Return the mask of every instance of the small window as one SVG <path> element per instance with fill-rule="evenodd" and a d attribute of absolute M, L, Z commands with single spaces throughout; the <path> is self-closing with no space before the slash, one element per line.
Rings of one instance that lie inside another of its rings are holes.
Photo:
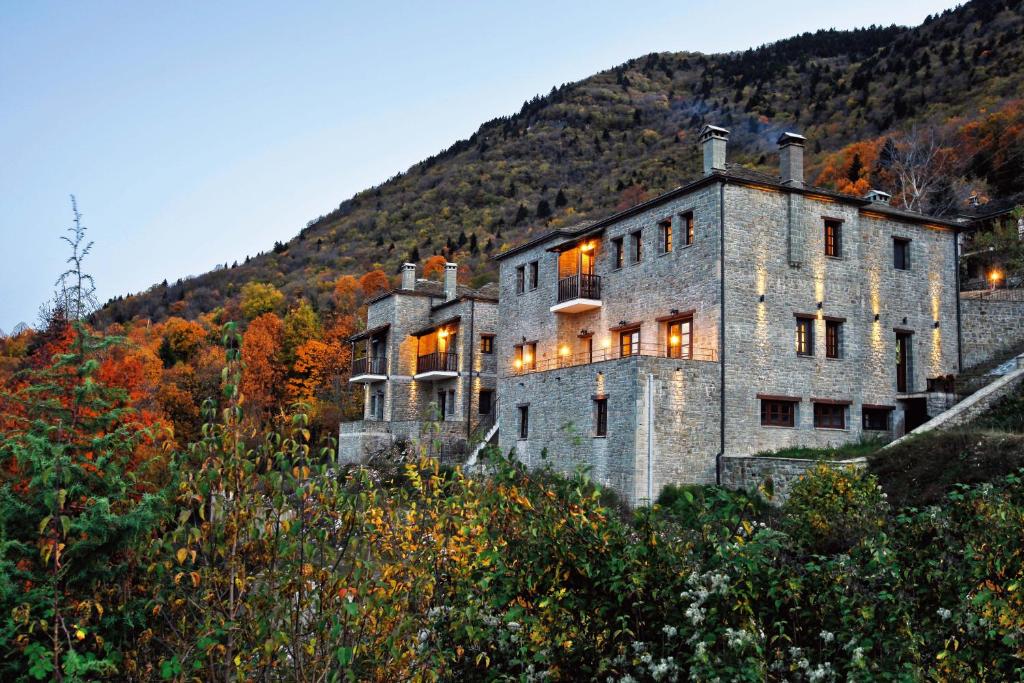
<path fill-rule="evenodd" d="M 530 277 L 529 284 L 529 288 L 532 290 L 538 288 L 539 276 L 539 261 L 534 261 L 529 264 L 529 273 Z"/>
<path fill-rule="evenodd" d="M 525 290 L 525 266 L 518 266 L 516 269 L 516 290 L 517 294 L 522 294 Z"/>
<path fill-rule="evenodd" d="M 438 417 L 443 420 L 444 416 L 448 414 L 448 405 L 447 392 L 442 390 L 437 393 L 437 401 Z"/>
<path fill-rule="evenodd" d="M 893 238 L 893 260 L 894 268 L 898 270 L 906 270 L 910 269 L 910 240 L 901 238 Z"/>
<path fill-rule="evenodd" d="M 595 435 L 599 437 L 603 437 L 607 436 L 607 419 L 608 415 L 607 410 L 607 397 L 599 397 L 594 399 L 595 407 Z"/>
<path fill-rule="evenodd" d="M 818 429 L 846 429 L 846 405 L 827 403 L 816 403 L 814 405 L 814 426 Z"/>
<path fill-rule="evenodd" d="M 519 419 L 519 439 L 527 439 L 529 434 L 529 405 L 523 405 L 518 407 Z"/>
<path fill-rule="evenodd" d="M 791 428 L 795 426 L 796 410 L 797 402 L 792 400 L 776 399 L 761 399 L 761 426 L 787 427 Z"/>
<path fill-rule="evenodd" d="M 841 237 L 842 221 L 831 219 L 825 219 L 824 224 L 824 233 L 825 255 L 831 257 L 839 258 L 842 254 L 842 241 Z"/>
<path fill-rule="evenodd" d="M 798 355 L 805 356 L 813 356 L 813 318 L 807 317 L 796 317 L 796 351 Z"/>
<path fill-rule="evenodd" d="M 659 222 L 659 229 L 661 236 L 662 253 L 671 253 L 673 246 L 673 231 L 672 222 L 670 219 Z"/>
<path fill-rule="evenodd" d="M 694 239 L 695 235 L 694 230 L 694 216 L 691 211 L 681 215 L 681 219 L 683 227 L 684 244 L 688 246 L 694 243 Z"/>
<path fill-rule="evenodd" d="M 478 414 L 482 416 L 491 414 L 493 407 L 493 390 L 487 389 L 481 389 L 479 393 L 478 408 Z"/>
<path fill-rule="evenodd" d="M 639 263 L 642 259 L 642 233 L 638 231 L 631 234 L 632 254 L 634 264 L 635 263 Z"/>
<path fill-rule="evenodd" d="M 536 369 L 536 343 L 528 343 L 515 346 L 515 359 L 514 363 L 517 370 L 529 370 Z"/>
<path fill-rule="evenodd" d="M 486 334 L 481 334 L 481 341 L 480 350 L 482 354 L 493 354 L 494 335 Z"/>
<path fill-rule="evenodd" d="M 826 356 L 828 358 L 837 359 L 842 357 L 842 322 L 834 320 L 826 320 L 825 334 Z"/>
<path fill-rule="evenodd" d="M 666 327 L 667 345 L 667 357 L 672 358 L 685 358 L 687 359 L 692 357 L 692 318 L 688 318 L 669 322 Z"/>
<path fill-rule="evenodd" d="M 640 350 L 640 328 L 620 332 L 620 357 L 626 357 L 639 354 Z"/>
<path fill-rule="evenodd" d="M 623 238 L 619 237 L 612 240 L 613 247 L 614 269 L 621 269 L 624 265 L 624 249 Z"/>
<path fill-rule="evenodd" d="M 371 394 L 370 414 L 372 419 L 383 420 L 384 402 L 384 392 L 378 391 Z"/>
<path fill-rule="evenodd" d="M 862 409 L 862 419 L 863 429 L 867 431 L 889 431 L 890 427 L 890 421 L 891 409 L 884 407 L 872 407 L 864 406 Z"/>

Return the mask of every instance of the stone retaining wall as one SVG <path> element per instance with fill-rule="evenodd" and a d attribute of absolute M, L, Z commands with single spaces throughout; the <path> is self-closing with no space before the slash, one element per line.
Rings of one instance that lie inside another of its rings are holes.
<path fill-rule="evenodd" d="M 996 296 L 1005 290 L 998 290 L 990 296 L 968 296 L 976 293 L 961 293 L 961 324 L 963 367 L 968 368 L 990 361 L 1001 353 L 1024 342 L 1024 300 L 1015 300 Z"/>
<path fill-rule="evenodd" d="M 769 501 L 772 505 L 780 505 L 785 502 L 794 483 L 809 470 L 821 462 L 833 467 L 853 467 L 859 469 L 866 467 L 866 459 L 862 458 L 840 461 L 831 460 L 825 461 L 791 458 L 780 458 L 756 456 L 724 456 L 721 461 L 721 484 L 728 488 L 745 490 L 753 493 L 763 486 L 773 493 Z"/>

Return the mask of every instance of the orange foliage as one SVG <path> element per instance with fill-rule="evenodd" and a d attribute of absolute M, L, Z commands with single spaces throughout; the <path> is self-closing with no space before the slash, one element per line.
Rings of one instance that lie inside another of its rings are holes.
<path fill-rule="evenodd" d="M 180 361 L 188 362 L 203 344 L 207 336 L 207 332 L 200 324 L 177 317 L 171 317 L 162 323 L 162 341 L 173 358 Z"/>
<path fill-rule="evenodd" d="M 423 277 L 428 278 L 434 275 L 443 276 L 446 260 L 445 256 L 439 255 L 431 255 L 425 262 L 423 268 Z"/>
<path fill-rule="evenodd" d="M 641 185 L 635 184 L 627 187 L 620 193 L 620 200 L 616 206 L 616 211 L 621 211 L 641 203 L 647 200 L 649 196 L 646 190 Z"/>
<path fill-rule="evenodd" d="M 877 173 L 879 155 L 885 142 L 884 136 L 874 139 L 855 142 L 826 157 L 822 169 L 814 182 L 815 185 L 834 188 L 838 192 L 861 196 L 865 195 L 873 186 L 882 185 L 882 179 Z"/>
<path fill-rule="evenodd" d="M 343 275 L 338 278 L 334 285 L 333 296 L 335 305 L 337 310 L 348 312 L 354 311 L 357 307 L 359 302 L 360 288 L 360 284 L 354 276 L 350 275 Z"/>
<path fill-rule="evenodd" d="M 378 269 L 367 273 L 362 276 L 359 281 L 359 285 L 363 293 L 364 297 L 369 298 L 386 291 L 390 288 L 390 281 L 387 275 L 383 271 Z"/>
<path fill-rule="evenodd" d="M 278 405 L 281 395 L 281 385 L 284 373 L 280 362 L 283 340 L 283 323 L 277 315 L 272 313 L 264 313 L 251 322 L 243 336 L 241 354 L 244 367 L 241 386 L 242 391 L 248 401 L 264 412 L 268 412 Z"/>

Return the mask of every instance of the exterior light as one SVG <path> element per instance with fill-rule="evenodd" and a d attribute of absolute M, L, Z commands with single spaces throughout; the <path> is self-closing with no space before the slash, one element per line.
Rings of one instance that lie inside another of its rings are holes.
<path fill-rule="evenodd" d="M 566 345 L 562 345 L 559 352 L 561 356 L 565 356 L 569 355 L 570 351 L 568 346 Z"/>
<path fill-rule="evenodd" d="M 759 298 L 759 302 L 764 303 L 765 301 L 765 294 L 760 294 Z"/>
<path fill-rule="evenodd" d="M 994 270 L 989 274 L 989 278 L 993 289 L 997 288 L 998 281 L 1002 278 L 1002 274 L 999 270 Z"/>
<path fill-rule="evenodd" d="M 581 251 L 586 252 L 592 251 L 594 249 L 594 245 L 592 242 L 588 242 L 581 245 Z"/>
<path fill-rule="evenodd" d="M 626 326 L 627 324 L 628 323 L 624 320 L 620 320 L 619 322 L 619 326 L 622 327 Z"/>
<path fill-rule="evenodd" d="M 672 335 L 671 339 L 670 337 L 670 342 L 672 346 L 678 346 L 680 343 L 680 337 L 677 335 Z"/>
<path fill-rule="evenodd" d="M 823 308 L 823 301 L 818 301 L 817 303 L 817 307 L 819 310 Z"/>
<path fill-rule="evenodd" d="M 514 366 L 516 370 L 520 370 L 522 367 L 523 361 L 517 358 L 514 362 Z"/>
<path fill-rule="evenodd" d="M 669 313 L 674 315 L 679 313 L 679 309 L 675 308 L 671 308 Z"/>
<path fill-rule="evenodd" d="M 940 327 L 940 321 L 936 320 L 935 322 L 934 320 L 934 328 L 937 329 Z"/>
<path fill-rule="evenodd" d="M 443 329 L 438 332 L 438 336 L 441 338 L 444 338 L 448 336 L 448 331 L 445 329 Z"/>
<path fill-rule="evenodd" d="M 879 322 L 880 320 L 880 314 L 878 313 L 877 312 L 874 316 L 874 320 L 875 322 Z"/>
<path fill-rule="evenodd" d="M 524 354 L 523 361 L 529 364 L 532 360 L 532 355 L 530 354 Z"/>
<path fill-rule="evenodd" d="M 905 315 L 902 319 L 902 324 L 906 325 L 907 323 L 908 325 L 908 319 Z"/>

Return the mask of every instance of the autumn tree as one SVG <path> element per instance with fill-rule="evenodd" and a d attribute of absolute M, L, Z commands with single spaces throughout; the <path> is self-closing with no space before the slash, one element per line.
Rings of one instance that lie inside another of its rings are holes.
<path fill-rule="evenodd" d="M 284 295 L 271 283 L 249 282 L 244 285 L 241 291 L 241 310 L 248 320 L 253 320 L 263 314 L 277 311 L 283 303 Z"/>
<path fill-rule="evenodd" d="M 264 313 L 250 323 L 242 338 L 241 358 L 244 366 L 241 385 L 243 392 L 249 403 L 253 404 L 263 415 L 270 413 L 274 408 L 279 406 L 283 395 L 284 368 L 281 361 L 283 341 L 283 324 L 280 318 L 273 313 Z"/>
<path fill-rule="evenodd" d="M 359 281 L 359 285 L 364 297 L 368 299 L 386 291 L 390 288 L 390 282 L 386 274 L 381 270 L 377 269 L 364 274 Z"/>
<path fill-rule="evenodd" d="M 333 298 L 336 310 L 346 313 L 350 313 L 356 310 L 359 304 L 361 296 L 361 291 L 359 282 L 353 275 L 342 275 L 335 282 L 333 290 Z"/>
<path fill-rule="evenodd" d="M 425 262 L 423 268 L 423 278 L 429 278 L 435 275 L 439 277 L 443 276 L 447 259 L 441 255 L 431 255 Z"/>
<path fill-rule="evenodd" d="M 292 308 L 286 315 L 283 322 L 282 353 L 282 360 L 285 365 L 291 365 L 295 358 L 295 353 L 298 347 L 310 340 L 318 338 L 320 334 L 320 321 L 316 313 L 306 299 L 302 299 L 299 304 Z"/>
<path fill-rule="evenodd" d="M 205 342 L 207 335 L 206 330 L 198 323 L 191 321 L 187 321 L 177 317 L 170 317 L 162 325 L 161 343 L 159 349 L 159 355 L 165 366 L 169 368 L 179 362 L 189 363 Z"/>

